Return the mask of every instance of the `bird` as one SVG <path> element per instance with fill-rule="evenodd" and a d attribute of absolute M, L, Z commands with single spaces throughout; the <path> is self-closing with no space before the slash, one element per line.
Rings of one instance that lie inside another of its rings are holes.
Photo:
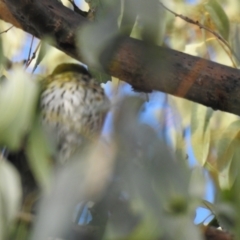
<path fill-rule="evenodd" d="M 42 80 L 42 89 L 40 98 L 41 120 L 44 131 L 46 133 L 56 150 L 55 158 L 57 163 L 64 164 L 77 152 L 84 146 L 84 143 L 99 136 L 107 113 L 110 108 L 110 101 L 100 84 L 93 78 L 89 72 L 83 65 L 72 63 L 64 63 L 57 66 L 51 74 Z"/>

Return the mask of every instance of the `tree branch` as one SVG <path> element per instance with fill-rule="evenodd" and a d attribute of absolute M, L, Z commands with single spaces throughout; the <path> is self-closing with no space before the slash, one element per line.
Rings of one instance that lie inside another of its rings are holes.
<path fill-rule="evenodd" d="M 209 227 L 207 226 L 202 229 L 205 237 L 205 240 L 233 240 L 234 238 L 231 234 L 224 231 L 219 230 L 214 228 L 215 227 Z"/>
<path fill-rule="evenodd" d="M 62 51 L 74 58 L 81 60 L 82 59 L 77 52 L 76 41 L 76 34 L 78 29 L 84 24 L 88 23 L 88 20 L 71 10 L 66 7 L 56 0 L 41 0 L 37 1 L 23 0 L 0 0 L 0 4 L 6 8 L 8 12 L 10 12 L 12 17 L 9 18 L 10 14 L 6 15 L 0 10 L 0 19 L 11 23 L 16 26 L 40 39 L 44 38 L 46 36 L 51 36 L 56 42 L 54 43 L 57 48 Z"/>
<path fill-rule="evenodd" d="M 210 107 L 216 110 L 220 110 L 240 115 L 240 74 L 239 70 L 219 64 L 197 57 L 189 55 L 173 50 L 157 46 L 149 46 L 140 41 L 129 38 L 120 39 L 117 49 L 109 59 L 105 65 L 105 69 L 109 74 L 122 79 L 138 89 L 145 91 L 157 90 L 197 102 Z M 108 55 L 105 51 L 104 56 Z"/>
<path fill-rule="evenodd" d="M 127 37 L 120 37 L 114 44 L 114 46 L 109 46 L 103 52 L 100 61 L 105 71 L 109 74 L 131 84 L 135 88 L 146 92 L 157 90 L 190 100 L 216 109 L 240 115 L 240 74 L 239 70 L 176 51 L 158 46 L 149 45 L 141 41 Z M 0 15 L 3 20 L 8 21 L 27 32 L 39 38 L 50 35 L 54 38 L 56 47 L 72 57 L 81 61 L 86 62 L 77 50 L 76 41 L 76 31 L 88 22 L 85 18 L 65 7 L 55 0 L 41 0 L 36 1 L 24 0 L 5 0 L 6 7 L 16 21 L 12 21 L 12 19 L 7 16 Z M 4 3 L 0 0 L 0 5 Z"/>
<path fill-rule="evenodd" d="M 12 12 L 8 10 L 8 8 L 3 0 L 0 0 L 0 19 L 4 20 L 5 21 L 10 23 L 19 28 L 21 28 L 21 26 L 11 13 Z"/>

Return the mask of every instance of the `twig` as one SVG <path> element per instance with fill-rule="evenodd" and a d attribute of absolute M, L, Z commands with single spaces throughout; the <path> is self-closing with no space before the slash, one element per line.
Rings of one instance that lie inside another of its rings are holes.
<path fill-rule="evenodd" d="M 202 24 L 197 20 L 194 20 L 181 14 L 178 14 L 165 6 L 162 2 L 159 2 L 160 5 L 165 9 L 175 15 L 175 17 L 178 17 L 187 22 L 191 24 L 193 24 L 199 26 L 200 29 L 204 29 L 209 32 L 211 33 L 224 44 L 227 46 L 227 47 L 235 57 L 238 61 L 239 63 L 240 61 L 236 54 L 225 39 L 219 34 L 214 31 L 211 29 L 207 27 Z"/>
<path fill-rule="evenodd" d="M 33 34 L 32 37 L 30 47 L 28 56 L 27 60 L 27 64 L 30 60 L 30 56 L 32 51 L 32 49 L 34 38 Z"/>
<path fill-rule="evenodd" d="M 26 67 L 26 68 L 30 65 L 33 59 L 35 59 L 36 55 L 37 52 L 41 44 L 41 42 L 39 42 L 34 52 L 33 52 L 32 56 L 28 62 L 27 60 Z"/>
<path fill-rule="evenodd" d="M 11 26 L 7 29 L 1 32 L 0 33 L 1 34 L 6 33 L 15 26 L 12 26 L 14 25 Z"/>

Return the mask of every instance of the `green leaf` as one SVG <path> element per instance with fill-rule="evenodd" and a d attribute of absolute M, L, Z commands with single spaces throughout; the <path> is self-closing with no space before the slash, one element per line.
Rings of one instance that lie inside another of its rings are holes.
<path fill-rule="evenodd" d="M 136 98 L 127 98 L 119 106 L 119 110 L 115 116 L 114 126 L 119 153 L 117 166 L 119 171 L 119 177 L 125 180 L 124 190 L 127 194 L 134 213 L 138 213 L 141 216 L 140 223 L 131 236 L 131 239 L 139 239 L 140 235 L 144 238 L 154 239 L 164 233 L 172 239 L 189 239 L 189 224 L 197 240 L 201 238 L 198 231 L 191 222 L 194 210 L 190 204 L 192 200 L 189 191 L 190 171 L 186 168 L 185 161 L 177 161 L 164 142 L 160 140 L 155 131 L 150 127 L 139 123 L 137 119 L 142 102 Z M 191 193 L 195 199 L 197 197 L 195 193 Z"/>
<path fill-rule="evenodd" d="M 103 18 L 101 17 L 98 21 L 93 24 L 87 24 L 81 28 L 81 32 L 79 32 L 78 39 L 78 46 L 81 51 L 81 55 L 84 57 L 86 62 L 94 68 L 102 70 L 102 65 L 104 65 L 104 61 L 107 61 L 108 56 L 102 55 L 102 53 L 107 46 L 108 48 L 118 35 L 118 26 L 119 8 L 117 3 L 114 9 L 111 11 Z"/>
<path fill-rule="evenodd" d="M 21 184 L 20 177 L 18 173 L 14 167 L 7 161 L 0 156 L 0 239 L 5 239 L 4 236 L 5 235 L 10 222 L 13 221 L 17 214 L 20 209 L 20 205 L 22 200 L 21 197 L 22 197 Z"/>
<path fill-rule="evenodd" d="M 51 164 L 50 162 L 51 150 L 48 144 L 48 142 L 45 136 L 40 123 L 37 118 L 35 122 L 35 123 L 28 139 L 27 149 L 27 153 L 29 161 L 31 168 L 35 174 L 34 175 L 43 189 L 48 189 L 50 185 L 50 178 Z"/>
<path fill-rule="evenodd" d="M 231 45 L 233 49 L 233 52 L 236 53 L 232 56 L 234 56 L 236 61 L 238 65 L 239 68 L 240 62 L 240 48 L 239 50 L 240 42 L 240 24 L 238 23 L 231 23 L 231 34 L 230 32 L 231 40 Z"/>
<path fill-rule="evenodd" d="M 2 37 L 0 37 L 0 68 L 1 70 L 2 66 L 5 62 L 4 60 L 6 60 L 5 56 L 4 55 L 3 48 Z"/>
<path fill-rule="evenodd" d="M 207 159 L 208 153 L 209 153 L 210 141 L 210 120 L 213 114 L 213 110 L 199 104 L 193 104 L 192 108 L 191 127 L 191 139 L 193 151 L 196 158 L 200 163 L 202 165 L 204 165 Z"/>
<path fill-rule="evenodd" d="M 230 154 L 234 149 L 232 148 L 230 148 L 232 144 L 234 144 L 238 137 L 240 129 L 240 120 L 239 120 L 232 122 L 221 134 L 220 138 L 216 145 L 217 149 L 218 162 L 218 167 L 220 170 L 225 168 L 225 167 L 228 163 L 228 161 Z"/>
<path fill-rule="evenodd" d="M 238 149 L 239 149 L 240 140 L 239 137 L 240 125 L 240 121 L 238 120 L 229 125 L 224 131 L 221 135 L 221 137 L 217 143 L 216 145 L 217 155 L 217 166 L 219 173 L 219 182 L 221 187 L 223 188 L 227 188 L 231 187 L 235 179 L 236 175 L 236 168 L 234 167 L 235 161 L 238 161 L 240 152 Z"/>
<path fill-rule="evenodd" d="M 206 180 L 203 172 L 203 168 L 201 167 L 196 167 L 194 168 L 193 168 L 190 181 L 189 182 L 189 191 L 190 195 L 194 198 L 196 198 L 200 199 L 204 197 L 206 192 Z"/>
<path fill-rule="evenodd" d="M 163 132 L 168 131 L 172 144 L 172 146 L 175 151 L 176 158 L 180 161 L 185 161 L 187 158 L 186 145 L 186 141 L 184 137 L 185 133 L 183 122 L 184 121 L 179 121 L 180 119 L 182 120 L 181 116 L 175 114 L 178 113 L 180 109 L 181 111 L 180 107 L 172 97 L 166 96 L 167 104 L 168 105 L 169 105 L 171 110 L 171 114 L 174 115 L 175 120 L 174 118 L 173 124 L 170 125 L 172 126 L 167 126 L 166 129 L 162 129 Z M 165 108 L 164 108 L 160 110 L 160 112 L 159 121 L 164 123 L 168 121 L 167 116 L 169 109 L 168 108 L 165 112 Z M 186 107 L 185 110 L 187 110 Z"/>
<path fill-rule="evenodd" d="M 130 36 L 131 33 L 136 22 L 138 11 L 138 9 L 135 4 L 136 4 L 135 1 L 137 0 L 130 0 L 126 1 L 123 1 L 123 6 L 122 10 L 120 27 L 119 27 L 121 32 L 126 35 L 129 36 Z"/>
<path fill-rule="evenodd" d="M 1 82 L 0 87 L 0 111 L 1 115 L 0 122 L 0 144 L 7 145 L 9 148 L 14 150 L 19 148 L 21 144 L 24 137 L 31 127 L 32 122 L 34 115 L 36 107 L 39 87 L 33 80 L 31 76 L 23 71 L 23 70 L 18 68 L 13 70 L 9 76 L 9 78 Z"/>
<path fill-rule="evenodd" d="M 149 1 L 142 0 L 139 4 L 139 0 L 135 2 L 135 8 L 136 6 L 139 8 L 138 19 L 139 22 L 142 27 L 142 39 L 143 39 L 148 42 L 155 43 L 153 44 L 161 45 L 163 41 L 166 25 L 166 11 L 159 5 L 159 1 L 157 0 L 147 0 Z"/>
<path fill-rule="evenodd" d="M 32 73 L 33 73 L 41 62 L 48 52 L 50 47 L 48 43 L 46 41 L 42 40 L 40 44 L 41 44 L 40 47 L 38 55 L 33 68 Z"/>
<path fill-rule="evenodd" d="M 230 204 L 225 202 L 226 203 L 221 202 L 221 203 L 214 204 L 205 200 L 203 200 L 205 207 L 211 211 L 217 219 L 217 220 L 222 228 L 227 230 L 232 231 L 234 226 L 234 224 L 236 221 L 236 213 L 234 210 L 233 205 Z"/>
<path fill-rule="evenodd" d="M 240 154 L 240 150 L 239 145 L 240 147 L 240 143 L 239 139 L 237 140 L 236 140 L 233 146 L 234 148 L 234 152 L 232 157 L 232 161 L 231 159 L 229 169 L 228 175 L 229 183 L 228 185 L 231 186 L 233 185 L 235 181 L 237 176 L 239 173 L 239 169 L 240 165 L 239 164 Z"/>
<path fill-rule="evenodd" d="M 229 20 L 228 17 L 223 9 L 219 3 L 215 0 L 209 0 L 208 2 L 204 4 L 205 9 L 207 10 L 211 17 L 211 18 L 216 26 L 218 31 L 225 40 L 228 40 L 229 36 L 230 28 Z"/>
<path fill-rule="evenodd" d="M 106 82 L 111 80 L 111 76 L 102 72 L 95 70 L 97 69 L 90 68 L 88 69 L 92 76 L 100 83 L 106 83 Z"/>

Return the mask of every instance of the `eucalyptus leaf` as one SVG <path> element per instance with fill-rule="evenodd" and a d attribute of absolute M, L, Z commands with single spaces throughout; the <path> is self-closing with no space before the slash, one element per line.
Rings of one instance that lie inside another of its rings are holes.
<path fill-rule="evenodd" d="M 89 68 L 89 71 L 94 78 L 97 79 L 98 82 L 101 83 L 105 83 L 110 80 L 111 80 L 111 76 L 107 74 L 96 70 L 92 68 Z"/>
<path fill-rule="evenodd" d="M 9 230 L 9 225 L 14 219 L 17 215 L 18 211 L 20 210 L 20 206 L 22 199 L 22 193 L 20 177 L 16 169 L 7 161 L 0 156 L 0 240 L 5 239 L 4 237 L 7 233 L 8 228 Z"/>
<path fill-rule="evenodd" d="M 239 180 L 238 176 L 239 170 L 239 155 L 240 153 L 239 148 L 240 142 L 239 135 L 240 125 L 240 121 L 238 120 L 233 122 L 225 129 L 221 135 L 221 137 L 218 141 L 216 145 L 217 161 L 217 165 L 216 165 L 218 172 L 219 186 L 220 184 L 221 189 L 227 189 L 231 190 L 236 184 L 239 184 Z"/>
<path fill-rule="evenodd" d="M 41 44 L 40 47 L 39 52 L 37 56 L 37 58 L 34 65 L 32 72 L 34 72 L 38 66 L 42 61 L 46 55 L 49 51 L 50 47 L 49 45 L 49 41 L 52 42 L 54 41 L 51 39 L 44 39 L 46 40 L 42 40 L 40 44 Z"/>
<path fill-rule="evenodd" d="M 236 144 L 238 144 L 238 141 L 239 137 L 238 137 L 240 129 L 240 121 L 238 120 L 233 122 L 222 132 L 221 137 L 217 143 L 216 145 L 217 149 L 217 156 L 218 156 L 217 160 L 217 164 L 218 168 L 220 171 L 224 169 L 224 168 L 228 166 L 233 156 L 235 149 Z"/>
<path fill-rule="evenodd" d="M 235 151 L 234 151 L 232 159 L 230 163 L 229 170 L 228 174 L 226 176 L 229 180 L 229 181 L 228 185 L 231 186 L 233 185 L 239 173 L 239 168 L 240 150 L 239 145 L 240 147 L 240 140 L 238 139 L 239 140 L 235 142 L 234 147 Z"/>
<path fill-rule="evenodd" d="M 191 127 L 191 141 L 194 154 L 196 158 L 200 163 L 202 165 L 204 165 L 207 159 L 208 153 L 209 153 L 210 141 L 210 120 L 213 114 L 213 110 L 204 106 L 197 104 L 193 104 L 192 108 Z"/>
<path fill-rule="evenodd" d="M 240 62 L 240 48 L 239 50 L 240 42 L 240 27 L 239 23 L 231 23 L 231 29 L 230 33 L 231 39 L 231 45 L 235 54 L 233 55 L 235 58 L 237 62 L 239 68 Z"/>
<path fill-rule="evenodd" d="M 124 34 L 129 36 L 131 33 L 136 22 L 138 14 L 138 5 L 136 5 L 136 0 L 124 0 L 122 6 L 123 4 L 122 10 L 120 27 L 120 31 Z"/>
<path fill-rule="evenodd" d="M 116 5 L 112 6 L 112 11 L 109 10 L 105 18 L 101 18 L 93 24 L 88 24 L 84 26 L 78 36 L 78 45 L 80 50 L 81 48 L 81 53 L 85 59 L 85 60 L 89 66 L 90 64 L 93 68 L 102 70 L 102 66 L 104 63 L 99 61 L 102 54 L 106 47 L 113 43 L 114 39 L 118 36 L 118 19 L 120 12 L 120 8 L 117 1 Z"/>
<path fill-rule="evenodd" d="M 120 177 L 124 181 L 123 188 L 126 192 L 132 204 L 133 211 L 139 213 L 142 217 L 141 222 L 143 227 L 139 233 L 138 227 L 133 235 L 133 239 L 137 239 L 141 235 L 149 233 L 147 230 L 151 231 L 151 239 L 155 239 L 155 237 L 163 234 L 176 237 L 170 229 L 183 228 L 188 227 L 193 215 L 193 210 L 190 206 L 190 194 L 189 190 L 190 172 L 186 167 L 184 163 L 176 160 L 174 156 L 164 142 L 160 140 L 155 132 L 150 127 L 138 122 L 138 114 L 141 108 L 142 101 L 137 98 L 127 98 L 122 103 L 118 111 L 115 116 L 115 135 L 120 151 L 118 156 L 117 167 Z M 172 220 L 179 215 L 179 221 Z M 178 239 L 186 239 L 184 234 Z M 185 219 L 184 224 L 180 216 Z M 151 219 L 151 226 L 150 223 L 149 219 Z M 157 224 L 152 225 L 153 222 Z M 196 228 L 194 231 L 198 231 Z M 195 194 L 193 197 L 196 198 Z"/>
<path fill-rule="evenodd" d="M 228 41 L 230 29 L 230 25 L 228 17 L 222 7 L 217 0 L 210 0 L 205 3 L 204 6 L 207 11 L 208 11 L 212 20 L 215 24 L 217 29 L 224 39 Z"/>
<path fill-rule="evenodd" d="M 1 82 L 0 87 L 0 110 L 1 114 L 0 123 L 0 143 L 14 150 L 19 148 L 24 137 L 31 127 L 32 122 L 34 115 L 37 102 L 38 93 L 39 89 L 37 84 L 33 81 L 32 77 L 21 69 L 18 68 L 13 70 L 9 76 L 9 78 Z"/>
<path fill-rule="evenodd" d="M 232 204 L 225 202 L 225 203 L 223 202 L 211 203 L 205 200 L 204 201 L 203 200 L 204 204 L 212 213 L 216 218 L 220 226 L 225 229 L 229 231 L 232 231 L 234 227 L 234 223 L 236 219 L 236 215 L 234 212 L 233 204 Z"/>
<path fill-rule="evenodd" d="M 50 158 L 52 151 L 53 150 L 49 147 L 48 140 L 46 139 L 40 123 L 39 120 L 41 119 L 36 118 L 36 119 L 31 132 L 28 139 L 27 149 L 27 152 L 29 163 L 33 172 L 41 187 L 45 190 L 49 189 L 50 185 L 50 174 L 52 166 L 51 163 Z"/>
<path fill-rule="evenodd" d="M 190 181 L 189 188 L 189 192 L 192 197 L 195 198 L 201 199 L 204 198 L 206 191 L 206 179 L 203 172 L 203 169 L 199 167 L 194 167 L 196 168 L 193 168 Z"/>
<path fill-rule="evenodd" d="M 76 205 L 81 202 L 90 201 L 88 200 L 97 201 L 105 191 L 112 173 L 113 160 L 114 154 L 115 156 L 114 146 L 110 146 L 109 151 L 107 151 L 106 146 L 100 141 L 96 141 L 91 145 L 75 154 L 64 167 L 56 168 L 53 176 L 53 180 L 49 190 L 41 202 L 38 218 L 31 239 L 38 240 L 46 239 L 50 236 L 54 237 L 65 236 L 72 228 L 73 213 L 74 213 Z"/>
<path fill-rule="evenodd" d="M 135 2 L 139 2 L 135 4 L 139 9 L 138 18 L 139 16 L 139 21 L 142 27 L 142 38 L 146 41 L 161 45 L 163 41 L 163 36 L 164 36 L 166 20 L 165 16 L 166 13 L 164 9 L 159 5 L 159 1 L 157 0 L 151 0 L 147 1 L 141 0 L 141 2 L 137 1 Z"/>

